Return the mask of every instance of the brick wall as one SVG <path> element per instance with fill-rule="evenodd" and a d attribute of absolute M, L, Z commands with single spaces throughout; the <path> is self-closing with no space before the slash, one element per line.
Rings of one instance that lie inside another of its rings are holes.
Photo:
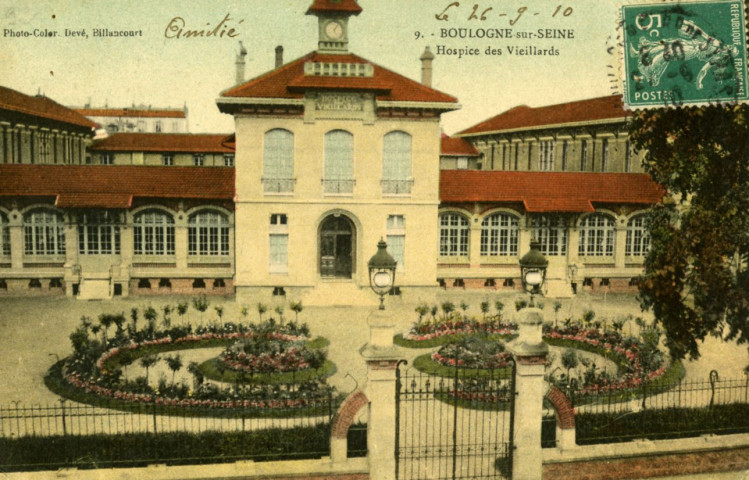
<path fill-rule="evenodd" d="M 600 460 L 552 463 L 544 464 L 544 478 L 559 480 L 609 480 L 640 479 L 666 476 L 739 471 L 749 469 L 749 447 L 682 454 L 671 454 Z"/>

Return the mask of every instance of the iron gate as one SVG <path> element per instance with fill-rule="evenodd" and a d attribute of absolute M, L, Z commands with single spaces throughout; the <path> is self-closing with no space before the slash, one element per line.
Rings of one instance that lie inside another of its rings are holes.
<path fill-rule="evenodd" d="M 454 367 L 451 377 L 442 377 L 425 374 L 411 368 L 402 368 L 400 362 L 396 374 L 396 433 L 395 444 L 396 478 L 400 480 L 435 479 L 467 479 L 510 478 L 512 469 L 512 440 L 515 391 L 515 364 L 511 359 L 508 367 L 479 371 Z"/>

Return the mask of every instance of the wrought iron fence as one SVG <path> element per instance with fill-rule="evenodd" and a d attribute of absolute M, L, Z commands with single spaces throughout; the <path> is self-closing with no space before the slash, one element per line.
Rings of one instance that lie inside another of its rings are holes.
<path fill-rule="evenodd" d="M 296 182 L 296 178 L 270 178 L 262 177 L 262 182 L 265 193 L 293 193 Z"/>
<path fill-rule="evenodd" d="M 683 381 L 668 390 L 659 385 L 644 384 L 639 388 L 625 392 L 614 391 L 580 394 L 579 390 L 569 390 L 568 395 L 576 411 L 576 431 L 578 444 L 619 442 L 639 438 L 655 439 L 688 437 L 706 434 L 723 434 L 749 432 L 749 375 L 745 378 L 721 379 L 716 371 L 712 371 L 707 381 Z"/>
<path fill-rule="evenodd" d="M 48 405 L 27 405 L 17 402 L 0 407 L 0 471 L 50 469 L 65 467 L 88 468 L 110 466 L 134 466 L 152 463 L 180 464 L 224 462 L 242 460 L 262 461 L 320 457 L 329 455 L 330 421 L 340 405 L 340 398 L 331 395 L 328 399 L 304 407 L 266 413 L 265 417 L 259 417 L 256 410 L 233 409 L 225 412 L 215 409 L 209 410 L 167 411 L 154 404 L 128 405 L 125 411 L 122 404 L 94 406 L 66 401 Z M 354 451 L 352 455 L 361 455 L 361 451 Z"/>
<path fill-rule="evenodd" d="M 348 194 L 352 193 L 356 182 L 355 179 L 333 179 L 323 178 L 322 182 L 324 190 L 324 193 L 333 194 Z"/>

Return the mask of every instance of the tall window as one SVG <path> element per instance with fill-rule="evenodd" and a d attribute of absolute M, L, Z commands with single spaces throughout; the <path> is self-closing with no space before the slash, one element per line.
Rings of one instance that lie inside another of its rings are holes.
<path fill-rule="evenodd" d="M 389 252 L 397 262 L 397 271 L 401 273 L 404 269 L 405 237 L 405 219 L 403 215 L 389 215 L 387 221 L 386 227 L 387 237 L 387 248 Z"/>
<path fill-rule="evenodd" d="M 503 143 L 502 146 L 502 170 L 505 170 L 506 168 L 506 156 L 508 145 Z"/>
<path fill-rule="evenodd" d="M 588 216 L 580 222 L 579 235 L 579 255 L 593 257 L 609 257 L 614 255 L 615 223 L 613 218 L 607 215 L 601 214 L 593 214 Z"/>
<path fill-rule="evenodd" d="M 224 165 L 226 167 L 234 167 L 235 163 L 235 155 L 233 154 L 225 154 L 223 155 Z"/>
<path fill-rule="evenodd" d="M 587 169 L 588 155 L 588 144 L 587 140 L 582 140 L 581 145 L 581 154 L 580 171 L 586 171 Z"/>
<path fill-rule="evenodd" d="M 325 136 L 324 145 L 325 152 L 324 177 L 323 181 L 325 193 L 352 193 L 354 184 L 353 171 L 353 135 L 348 132 L 340 130 L 336 130 L 327 133 Z"/>
<path fill-rule="evenodd" d="M 293 192 L 294 184 L 294 138 L 293 133 L 287 130 L 279 129 L 274 129 L 265 133 L 264 138 L 263 169 L 263 177 L 262 179 L 265 193 L 280 193 Z"/>
<path fill-rule="evenodd" d="M 174 164 L 174 155 L 172 154 L 163 154 L 162 157 L 162 165 L 167 166 L 173 166 Z"/>
<path fill-rule="evenodd" d="M 204 155 L 202 154 L 194 154 L 193 157 L 193 165 L 196 166 L 204 166 Z"/>
<path fill-rule="evenodd" d="M 383 166 L 382 193 L 387 194 L 411 194 L 411 188 L 412 139 L 410 134 L 400 131 L 395 131 L 385 135 L 383 139 Z"/>
<path fill-rule="evenodd" d="M 561 170 L 566 172 L 567 168 L 567 162 L 568 150 L 569 146 L 568 141 L 564 140 L 562 146 L 562 161 Z"/>
<path fill-rule="evenodd" d="M 519 143 L 514 143 L 514 170 L 517 171 L 518 169 L 519 163 L 519 157 L 520 143 L 518 142 Z"/>
<path fill-rule="evenodd" d="M 51 151 L 50 144 L 51 146 L 50 136 L 49 132 L 40 132 L 38 138 L 39 152 L 38 154 L 40 163 L 50 163 Z"/>
<path fill-rule="evenodd" d="M 610 145 L 608 139 L 604 139 L 602 143 L 602 160 L 601 171 L 606 172 L 609 167 L 609 157 Z"/>
<path fill-rule="evenodd" d="M 174 220 L 170 215 L 158 210 L 149 210 L 136 215 L 133 222 L 134 250 L 134 255 L 175 255 L 175 233 Z"/>
<path fill-rule="evenodd" d="M 625 163 L 624 170 L 627 174 L 631 172 L 631 162 L 633 155 L 633 147 L 630 141 L 627 139 L 625 146 Z"/>
<path fill-rule="evenodd" d="M 188 254 L 195 256 L 224 256 L 229 255 L 230 251 L 229 244 L 229 222 L 227 217 L 220 212 L 212 211 L 201 211 L 191 216 L 188 221 Z"/>
<path fill-rule="evenodd" d="M 288 220 L 286 214 L 272 214 L 270 218 L 270 233 L 269 238 L 270 242 L 269 269 L 270 273 L 288 273 Z"/>
<path fill-rule="evenodd" d="M 65 255 L 65 245 L 64 224 L 62 215 L 53 211 L 45 210 L 35 210 L 24 215 L 24 251 L 25 255 Z"/>
<path fill-rule="evenodd" d="M 489 216 L 482 221 L 481 238 L 481 256 L 516 256 L 518 251 L 518 218 L 512 215 L 501 213 L 497 213 Z"/>
<path fill-rule="evenodd" d="M 157 120 L 155 123 L 154 127 L 154 131 L 157 133 L 161 133 L 163 129 L 163 125 L 161 120 Z"/>
<path fill-rule="evenodd" d="M 554 152 L 555 142 L 552 140 L 543 140 L 539 142 L 539 171 L 554 171 Z"/>
<path fill-rule="evenodd" d="M 440 237 L 439 252 L 440 256 L 468 256 L 469 238 L 469 222 L 464 216 L 452 213 L 446 213 L 439 216 L 440 229 L 439 233 Z"/>
<path fill-rule="evenodd" d="M 0 256 L 10 256 L 10 234 L 8 217 L 4 213 L 0 212 Z"/>
<path fill-rule="evenodd" d="M 114 163 L 114 154 L 110 153 L 104 153 L 99 156 L 101 166 L 102 165 L 113 165 Z"/>
<path fill-rule="evenodd" d="M 631 218 L 627 225 L 626 238 L 625 255 L 629 257 L 640 256 L 646 255 L 650 246 L 650 238 L 646 226 L 646 215 L 638 215 Z"/>
<path fill-rule="evenodd" d="M 120 228 L 112 214 L 108 211 L 86 212 L 78 218 L 78 235 L 79 253 L 83 255 L 120 254 Z"/>
<path fill-rule="evenodd" d="M 556 216 L 535 216 L 531 218 L 532 238 L 540 243 L 542 254 L 548 256 L 561 256 L 566 255 L 568 238 L 566 223 L 562 217 Z"/>

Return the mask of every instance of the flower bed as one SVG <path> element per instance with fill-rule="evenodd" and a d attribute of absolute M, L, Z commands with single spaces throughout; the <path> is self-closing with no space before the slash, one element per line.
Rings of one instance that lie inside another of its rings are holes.
<path fill-rule="evenodd" d="M 194 332 L 190 326 L 158 331 L 152 328 L 149 332 L 119 328 L 112 339 L 92 337 L 85 321 L 71 336 L 74 352 L 57 371 L 60 381 L 48 380 L 47 384 L 59 394 L 80 401 L 91 403 L 103 403 L 96 399 L 132 404 L 144 404 L 181 409 L 242 409 L 256 410 L 261 416 L 263 411 L 289 411 L 315 407 L 330 402 L 335 394 L 334 389 L 318 378 L 292 383 L 256 383 L 238 374 L 233 385 L 220 385 L 205 381 L 196 363 L 189 370 L 195 377 L 192 386 L 161 378 L 156 388 L 148 383 L 148 368 L 159 360 L 154 354 L 182 349 L 231 345 L 220 359 L 227 368 L 253 369 L 271 374 L 314 368 L 325 363 L 325 353 L 319 350 L 310 351 L 307 347 L 309 332 L 306 326 L 293 323 L 280 324 L 270 321 L 248 325 L 228 323 L 197 328 Z M 130 380 L 122 377 L 122 368 L 138 359 L 146 370 L 146 376 Z M 253 345 L 253 362 L 244 365 L 242 357 L 233 357 L 239 345 Z M 183 366 L 178 356 L 165 358 L 173 374 Z M 145 362 L 150 355 L 153 361 Z"/>
<path fill-rule="evenodd" d="M 670 387 L 667 383 L 674 383 L 680 379 L 680 363 L 669 364 L 658 347 L 658 332 L 651 328 L 644 331 L 642 338 L 624 337 L 619 331 L 585 327 L 580 324 L 571 324 L 558 328 L 545 324 L 543 334 L 546 342 L 553 345 L 584 350 L 612 359 L 618 365 L 617 375 L 612 375 L 601 369 L 590 368 L 584 373 L 576 395 L 593 395 L 603 392 L 635 390 L 645 384 L 664 383 L 663 389 Z M 470 353 L 453 345 L 461 345 L 467 338 L 493 336 L 509 337 L 516 334 L 516 326 L 494 322 L 480 322 L 475 320 L 450 317 L 441 321 L 415 324 L 409 332 L 395 339 L 400 345 L 415 348 L 426 346 L 444 345 L 436 352 L 432 353 L 430 357 L 433 362 L 442 366 L 481 369 L 501 368 L 506 365 L 510 356 L 505 352 L 492 352 Z M 420 357 L 418 362 L 422 371 L 439 375 L 448 374 L 438 368 L 425 366 L 425 361 Z M 463 391 L 459 396 L 469 394 Z M 675 374 L 671 369 L 679 369 Z"/>
<path fill-rule="evenodd" d="M 512 355 L 505 351 L 504 343 L 497 341 L 491 341 L 480 337 L 472 336 L 464 338 L 457 342 L 442 346 L 438 351 L 431 354 L 431 360 L 443 366 L 452 367 L 458 366 L 462 368 L 475 369 L 494 369 L 506 367 Z"/>

